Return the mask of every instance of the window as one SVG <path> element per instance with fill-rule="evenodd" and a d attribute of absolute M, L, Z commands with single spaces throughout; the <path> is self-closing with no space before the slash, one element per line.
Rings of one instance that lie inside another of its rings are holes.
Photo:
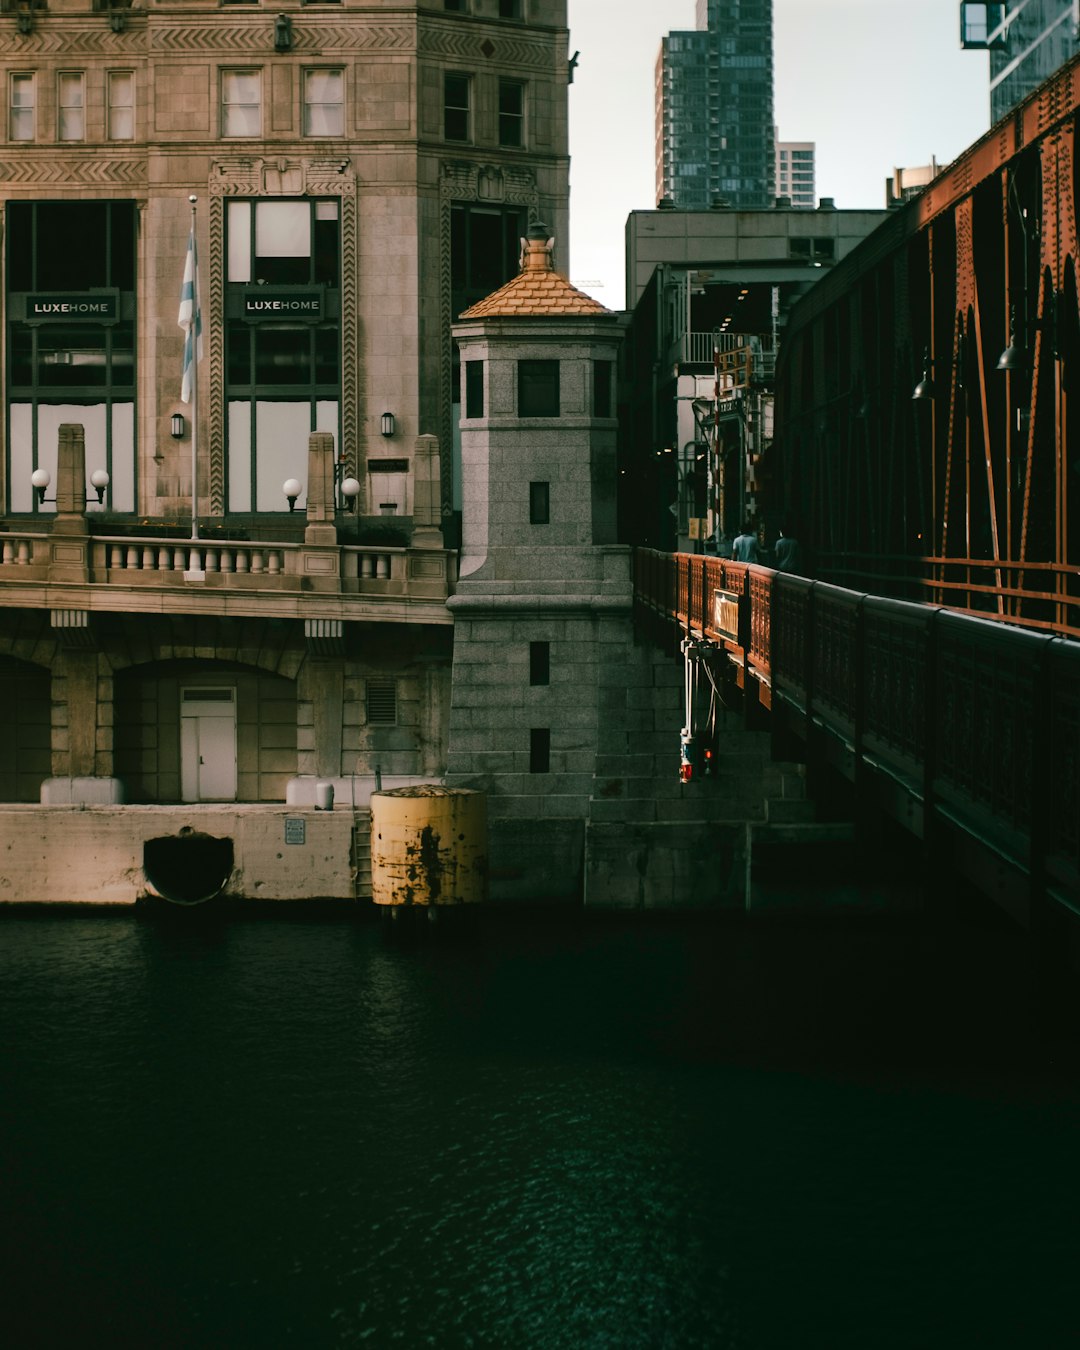
<path fill-rule="evenodd" d="M 132 315 L 135 311 L 135 202 L 65 200 L 7 203 L 6 211 L 8 308 L 6 326 L 8 361 L 5 393 L 10 428 L 7 497 L 9 511 L 54 511 L 54 504 L 38 504 L 26 484 L 33 469 L 43 467 L 55 474 L 58 426 L 66 421 L 84 424 L 87 468 L 103 466 L 111 476 L 106 502 L 111 509 L 123 512 L 135 510 L 135 348 Z M 29 298 L 35 291 L 85 295 L 93 290 L 102 294 L 87 297 L 102 318 L 31 317 Z"/>
<path fill-rule="evenodd" d="M 366 693 L 367 721 L 374 724 L 393 725 L 397 724 L 397 687 L 395 679 L 381 678 L 373 678 L 366 681 Z"/>
<path fill-rule="evenodd" d="M 304 73 L 303 135 L 308 136 L 340 136 L 344 134 L 344 79 L 342 70 L 309 70 Z"/>
<path fill-rule="evenodd" d="M 58 139 L 64 141 L 83 141 L 85 134 L 84 107 L 84 77 L 82 73 L 59 73 L 58 78 L 58 99 L 57 132 Z"/>
<path fill-rule="evenodd" d="M 443 0 L 443 9 L 450 12 L 466 12 L 467 0 Z"/>
<path fill-rule="evenodd" d="M 560 395 L 559 362 L 555 360 L 520 360 L 518 364 L 518 414 L 519 418 L 536 417 L 558 417 L 560 412 Z"/>
<path fill-rule="evenodd" d="M 534 641 L 529 643 L 530 671 L 530 686 L 547 686 L 550 682 L 550 643 L 546 641 Z"/>
<path fill-rule="evenodd" d="M 534 481 L 529 483 L 529 519 L 531 524 L 550 524 L 549 482 L 545 481 Z"/>
<path fill-rule="evenodd" d="M 1006 7 L 1004 3 L 975 3 L 965 0 L 961 5 L 961 48 L 977 50 L 1004 47 L 1006 43 L 1002 30 Z"/>
<path fill-rule="evenodd" d="M 517 81 L 507 80 L 499 80 L 499 91 L 498 137 L 500 146 L 519 149 L 524 143 L 524 85 Z"/>
<path fill-rule="evenodd" d="M 300 200 L 234 200 L 227 203 L 227 279 L 229 283 L 281 285 L 306 285 L 318 283 L 337 288 L 339 276 L 339 203 L 334 199 Z"/>
<path fill-rule="evenodd" d="M 11 74 L 9 82 L 9 138 L 14 141 L 32 141 L 35 136 L 35 89 L 34 74 Z"/>
<path fill-rule="evenodd" d="M 455 141 L 468 141 L 470 137 L 470 77 L 466 75 L 446 72 L 444 76 L 444 139 Z"/>
<path fill-rule="evenodd" d="M 108 118 L 107 135 L 110 140 L 130 140 L 134 138 L 134 74 L 130 72 L 108 72 Z"/>
<path fill-rule="evenodd" d="M 261 133 L 261 75 L 258 69 L 222 71 L 222 135 L 229 137 L 258 137 Z"/>
<path fill-rule="evenodd" d="M 453 312 L 456 316 L 477 301 L 487 296 L 517 274 L 521 239 L 527 232 L 527 219 L 524 209 L 519 207 L 500 208 L 455 202 L 451 208 L 451 296 Z"/>
<path fill-rule="evenodd" d="M 531 728 L 530 733 L 530 756 L 529 773 L 546 773 L 550 771 L 550 730 L 546 728 Z"/>
<path fill-rule="evenodd" d="M 335 199 L 230 200 L 226 205 L 225 359 L 227 422 L 227 510 L 234 512 L 285 510 L 280 483 L 294 474 L 297 450 L 312 431 L 325 431 L 340 439 L 341 366 L 339 201 Z"/>
<path fill-rule="evenodd" d="M 593 416 L 599 418 L 608 418 L 612 416 L 612 362 L 607 360 L 594 360 L 593 365 Z"/>
<path fill-rule="evenodd" d="M 482 418 L 484 414 L 484 362 L 477 360 L 465 362 L 466 404 L 465 417 L 470 418 Z"/>
<path fill-rule="evenodd" d="M 518 19 L 522 18 L 522 0 L 499 0 L 499 18 Z"/>

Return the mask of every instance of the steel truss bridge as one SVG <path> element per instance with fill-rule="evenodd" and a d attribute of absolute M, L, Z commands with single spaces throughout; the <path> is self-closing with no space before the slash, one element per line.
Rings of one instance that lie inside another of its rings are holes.
<path fill-rule="evenodd" d="M 798 741 L 808 764 L 830 765 L 852 785 L 856 811 L 884 813 L 922 842 L 928 867 L 956 868 L 1028 927 L 1056 943 L 1075 943 L 1074 959 L 1080 955 L 1080 717 L 1080 644 L 1061 637 L 933 606 L 858 592 L 829 583 L 704 555 L 671 554 L 635 550 L 635 601 L 639 626 L 662 640 L 706 641 L 732 665 L 750 716 L 756 708 L 786 752 Z"/>
<path fill-rule="evenodd" d="M 777 365 L 775 440 L 761 469 L 768 521 L 799 537 L 818 577 L 843 585 L 1005 620 L 1014 625 L 1080 638 L 1080 321 L 1077 121 L 1080 114 L 1080 61 L 1078 56 L 956 160 L 923 193 L 901 207 L 799 301 L 782 336 Z"/>

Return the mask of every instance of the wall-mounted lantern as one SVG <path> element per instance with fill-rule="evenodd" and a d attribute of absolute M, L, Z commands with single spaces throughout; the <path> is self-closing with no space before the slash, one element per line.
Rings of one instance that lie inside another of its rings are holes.
<path fill-rule="evenodd" d="M 180 413 L 175 413 L 171 415 L 170 426 L 170 432 L 172 437 L 178 440 L 183 438 L 186 429 L 184 416 Z"/>
<path fill-rule="evenodd" d="M 395 434 L 396 424 L 394 415 L 390 412 L 385 412 L 381 415 L 380 424 L 381 435 L 388 438 Z"/>

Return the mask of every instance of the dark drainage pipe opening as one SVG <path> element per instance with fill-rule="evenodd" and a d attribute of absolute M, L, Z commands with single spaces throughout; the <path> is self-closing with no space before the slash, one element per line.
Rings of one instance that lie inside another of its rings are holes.
<path fill-rule="evenodd" d="M 147 840 L 144 844 L 143 868 L 147 881 L 160 896 L 173 903 L 189 905 L 202 903 L 220 894 L 232 873 L 234 858 L 233 841 L 229 838 L 215 838 L 185 827 L 178 835 Z"/>

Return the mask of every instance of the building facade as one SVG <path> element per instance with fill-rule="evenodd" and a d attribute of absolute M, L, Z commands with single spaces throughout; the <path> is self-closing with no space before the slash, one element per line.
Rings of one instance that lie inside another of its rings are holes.
<path fill-rule="evenodd" d="M 0 798 L 21 802 L 301 804 L 317 778 L 336 782 L 348 801 L 377 771 L 391 779 L 438 776 L 444 771 L 451 643 L 447 601 L 455 569 L 457 363 L 450 333 L 452 316 L 514 274 L 528 221 L 541 215 L 567 237 L 566 0 L 326 0 L 322 2 L 109 5 L 98 0 L 48 0 L 0 14 L 0 56 L 8 99 L 2 158 L 4 403 L 0 519 Z M 193 220 L 203 337 L 196 402 L 181 401 L 180 283 Z"/>
<path fill-rule="evenodd" d="M 960 6 L 962 46 L 968 50 L 988 50 L 990 71 L 990 123 L 996 123 L 1077 53 L 1080 30 L 1080 3 L 1076 0 L 999 0 L 995 3 L 963 1 Z"/>
<path fill-rule="evenodd" d="M 662 41 L 655 72 L 656 124 L 655 162 L 657 203 L 666 199 L 683 209 L 708 209 L 717 198 L 738 209 L 756 209 L 771 205 L 775 192 L 773 96 L 772 0 L 697 0 L 696 30 L 669 33 Z"/>
<path fill-rule="evenodd" d="M 814 208 L 817 204 L 815 181 L 815 143 L 776 140 L 776 192 L 778 200 L 797 208 Z"/>
<path fill-rule="evenodd" d="M 655 210 L 632 212 L 626 223 L 626 298 L 631 313 L 623 354 L 620 454 L 620 522 L 622 537 L 661 549 L 722 550 L 748 520 L 758 523 L 763 470 L 773 433 L 773 387 L 776 359 L 791 306 L 888 217 L 886 211 L 842 211 L 826 197 L 813 212 L 784 206 L 756 212 Z M 765 522 L 773 534 L 782 521 Z"/>

